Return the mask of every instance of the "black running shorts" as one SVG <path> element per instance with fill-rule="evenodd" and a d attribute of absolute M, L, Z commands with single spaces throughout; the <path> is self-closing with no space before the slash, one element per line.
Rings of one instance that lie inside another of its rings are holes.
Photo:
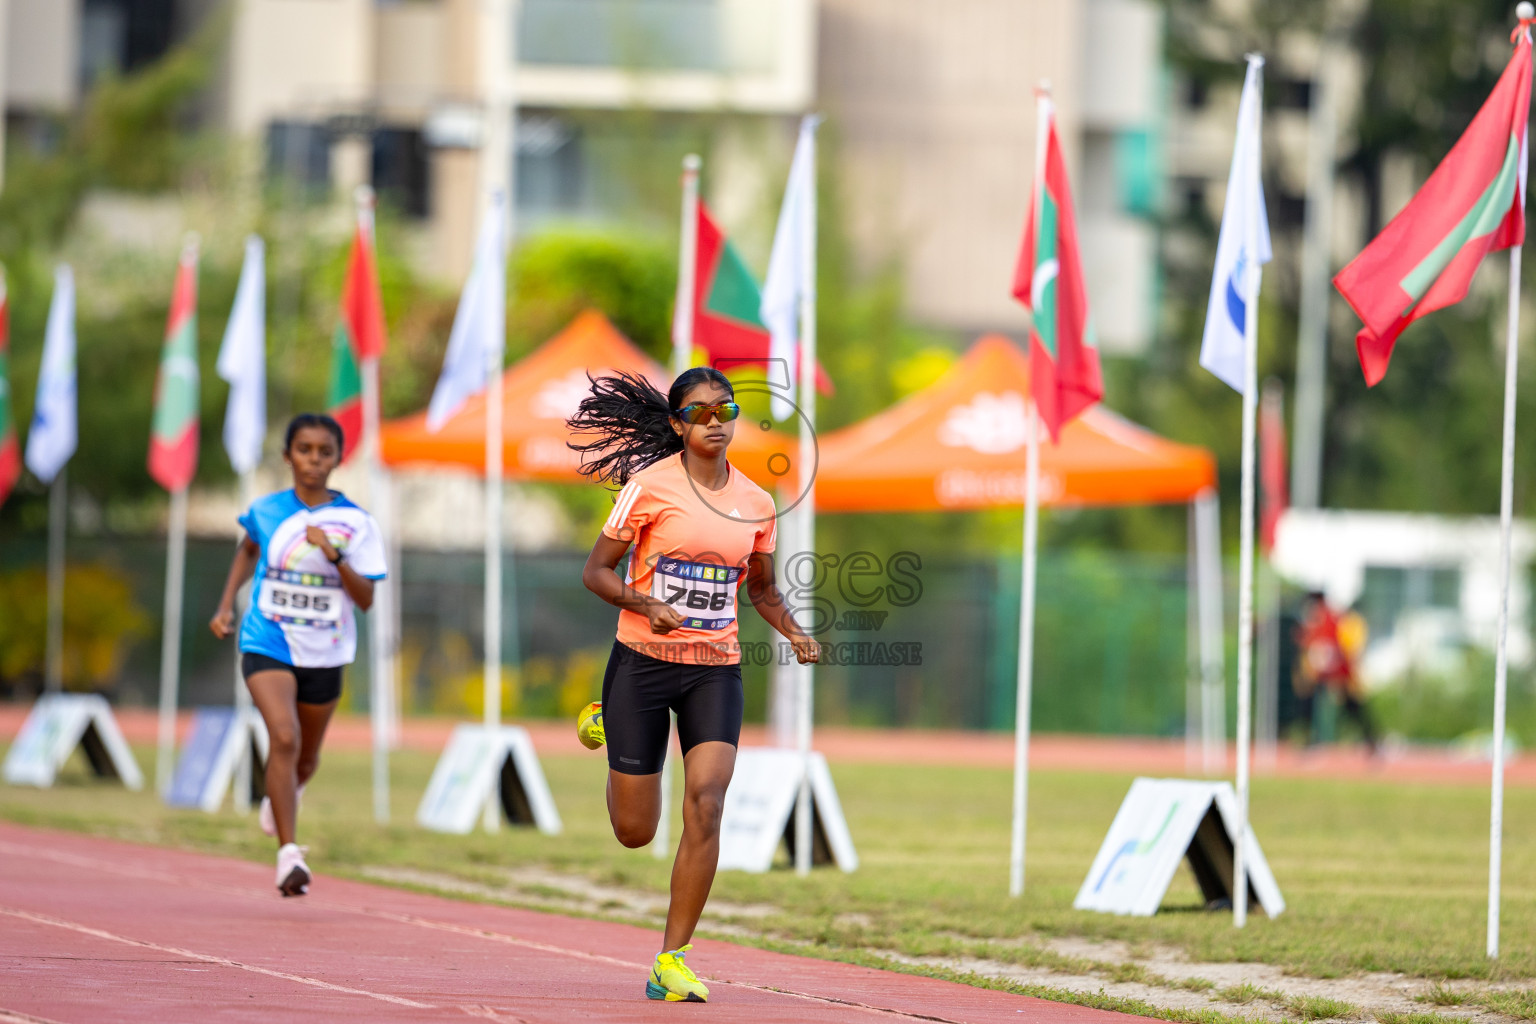
<path fill-rule="evenodd" d="M 297 683 L 297 702 L 305 704 L 328 704 L 339 699 L 342 689 L 343 666 L 316 668 L 297 667 L 259 653 L 243 652 L 241 660 L 242 675 L 248 680 L 252 674 L 268 671 L 281 671 L 293 675 Z"/>
<path fill-rule="evenodd" d="M 669 710 L 676 712 L 681 751 L 685 754 L 700 742 L 721 741 L 738 746 L 744 709 L 743 685 L 739 664 L 695 665 L 658 660 L 615 641 L 604 677 L 602 694 L 604 726 L 610 769 L 630 775 L 656 774 L 662 770 L 670 733 Z"/>

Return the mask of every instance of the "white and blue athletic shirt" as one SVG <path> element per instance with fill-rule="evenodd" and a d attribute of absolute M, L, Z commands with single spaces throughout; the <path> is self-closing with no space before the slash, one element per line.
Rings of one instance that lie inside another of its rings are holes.
<path fill-rule="evenodd" d="M 242 652 L 261 654 L 296 667 L 325 668 L 351 664 L 357 651 L 353 603 L 342 585 L 338 568 L 330 564 L 322 550 L 306 541 L 307 526 L 316 525 L 322 529 L 330 542 L 357 574 L 378 582 L 387 576 L 381 533 L 373 517 L 337 491 L 329 502 L 312 508 L 304 504 L 291 489 L 258 499 L 238 521 L 260 550 L 255 571 L 251 604 L 242 621 L 239 648 Z"/>

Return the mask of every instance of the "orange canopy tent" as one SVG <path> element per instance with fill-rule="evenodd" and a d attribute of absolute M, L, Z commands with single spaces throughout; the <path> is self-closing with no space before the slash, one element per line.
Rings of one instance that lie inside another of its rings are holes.
<path fill-rule="evenodd" d="M 1005 337 L 984 336 L 939 381 L 881 413 L 820 438 L 815 479 L 816 512 L 909 512 L 1025 506 L 1029 369 L 1027 356 Z M 1207 772 L 1215 770 L 1223 725 L 1219 533 L 1214 456 L 1207 450 L 1166 440 L 1098 405 L 1063 427 L 1060 443 L 1040 445 L 1040 502 L 1056 507 L 1188 503 L 1190 508 L 1190 579 L 1196 598 L 1190 608 L 1190 677 L 1187 683 L 1187 743 L 1192 763 L 1198 750 Z"/>
<path fill-rule="evenodd" d="M 982 338 L 938 382 L 873 417 L 820 438 L 816 486 L 817 512 L 952 510 L 1023 505 L 1025 493 L 1026 397 L 1029 393 L 1028 358 L 1007 338 L 994 335 Z M 1051 506 L 1092 506 L 1189 502 L 1215 486 L 1215 461 L 1209 450 L 1168 441 L 1098 405 L 1064 427 L 1059 445 L 1042 444 L 1040 455 L 1040 503 Z"/>
<path fill-rule="evenodd" d="M 566 446 L 575 436 L 565 425 L 591 387 L 588 378 L 622 371 L 646 377 L 665 393 L 670 382 L 664 369 L 627 339 L 600 312 L 585 311 L 560 332 L 503 374 L 503 460 L 507 477 L 562 482 L 578 481 L 580 454 Z M 380 431 L 383 461 L 391 465 L 419 464 L 458 465 L 481 474 L 485 472 L 487 391 L 474 396 L 435 433 L 427 430 L 425 411 L 386 422 Z M 759 484 L 771 489 L 780 478 L 768 469 L 769 456 L 792 452 L 792 438 L 740 419 L 730 452 L 731 463 Z"/>

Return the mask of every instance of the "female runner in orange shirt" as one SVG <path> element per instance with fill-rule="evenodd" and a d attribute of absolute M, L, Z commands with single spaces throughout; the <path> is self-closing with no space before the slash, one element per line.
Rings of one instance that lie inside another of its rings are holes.
<path fill-rule="evenodd" d="M 647 982 L 647 997 L 675 1001 L 707 1001 L 708 991 L 683 961 L 716 872 L 723 801 L 733 770 L 744 710 L 735 600 L 741 584 L 760 615 L 790 642 L 800 664 L 818 661 L 819 646 L 796 622 L 774 581 L 775 510 L 771 497 L 732 466 L 726 456 L 739 411 L 729 379 L 713 368 L 692 368 L 678 377 L 665 396 L 643 379 L 626 375 L 598 378 L 569 426 L 599 437 L 575 448 L 587 454 L 581 471 L 591 479 L 619 485 L 614 508 L 583 569 L 584 586 L 620 610 L 615 642 L 604 677 L 602 700 L 588 707 L 578 720 L 578 736 L 590 748 L 608 745 L 607 805 L 617 839 L 633 849 L 651 842 L 661 809 L 660 775 L 670 734 L 669 711 L 675 711 L 684 767 L 684 827 L 674 867 L 664 941 Z M 626 579 L 615 568 L 633 546 Z"/>

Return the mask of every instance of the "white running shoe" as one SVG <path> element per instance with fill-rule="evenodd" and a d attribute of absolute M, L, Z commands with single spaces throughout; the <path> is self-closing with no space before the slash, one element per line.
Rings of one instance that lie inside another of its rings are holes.
<path fill-rule="evenodd" d="M 284 897 L 306 894 L 308 885 L 312 877 L 304 858 L 308 848 L 289 843 L 280 847 L 277 856 L 276 886 Z"/>
<path fill-rule="evenodd" d="M 274 837 L 278 834 L 274 815 L 271 804 L 270 797 L 264 795 L 260 805 L 258 818 L 261 830 L 265 835 Z M 297 786 L 297 806 L 301 808 L 304 786 Z"/>

